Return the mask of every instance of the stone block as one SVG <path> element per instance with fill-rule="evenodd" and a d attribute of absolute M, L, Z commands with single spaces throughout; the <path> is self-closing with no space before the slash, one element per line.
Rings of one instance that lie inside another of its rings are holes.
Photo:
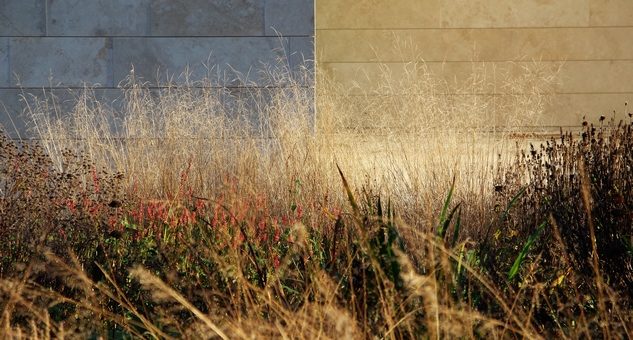
<path fill-rule="evenodd" d="M 590 26 L 633 26 L 633 2 L 629 0 L 590 0 Z"/>
<path fill-rule="evenodd" d="M 320 69 L 331 81 L 353 94 L 374 93 L 386 94 L 395 91 L 406 91 L 406 87 L 416 81 L 426 84 L 437 83 L 436 90 L 454 92 L 462 91 L 482 93 L 501 93 L 511 88 L 515 91 L 529 91 L 534 85 L 545 86 L 545 81 L 537 80 L 557 77 L 550 85 L 550 89 L 557 93 L 633 93 L 633 84 L 630 80 L 633 76 L 633 61 L 578 61 L 556 62 L 498 62 L 476 63 L 468 62 L 427 62 L 416 69 L 413 64 L 393 63 L 324 63 Z M 394 82 L 402 87 L 387 86 L 387 80 Z"/>
<path fill-rule="evenodd" d="M 313 37 L 290 37 L 288 45 L 288 63 L 291 70 L 301 79 L 306 81 L 310 81 L 313 79 L 315 69 L 314 66 L 314 41 Z M 311 85 L 310 83 L 305 85 Z"/>
<path fill-rule="evenodd" d="M 216 37 L 212 38 L 114 38 L 114 79 L 117 83 L 125 80 L 133 66 L 134 70 L 134 75 L 154 84 L 174 80 L 181 83 L 186 80 L 183 72 L 188 71 L 190 81 L 199 81 L 206 77 L 213 81 L 222 85 L 242 85 L 252 83 L 262 84 L 268 79 L 259 72 L 265 64 L 271 64 L 283 57 L 283 50 L 288 46 L 280 46 L 279 39 L 271 37 Z"/>
<path fill-rule="evenodd" d="M 551 1 L 517 0 L 509 2 L 501 2 L 497 0 L 456 0 L 442 2 L 440 14 L 442 28 L 487 28 L 510 27 L 586 27 L 589 23 L 589 0 L 563 0 Z"/>
<path fill-rule="evenodd" d="M 629 60 L 615 60 L 611 61 L 569 61 L 565 62 L 561 70 L 561 93 L 633 93 L 633 66 L 633 61 Z"/>
<path fill-rule="evenodd" d="M 267 36 L 275 36 L 280 35 L 285 36 L 314 35 L 314 0 L 267 0 L 265 10 L 265 22 L 266 30 L 265 32 Z"/>
<path fill-rule="evenodd" d="M 556 94 L 551 97 L 542 114 L 534 117 L 528 121 L 518 122 L 528 131 L 534 128 L 555 127 L 576 127 L 581 126 L 583 115 L 591 122 L 597 122 L 601 114 L 609 119 L 615 118 L 616 122 L 629 119 L 624 104 L 626 102 L 631 103 L 633 99 L 633 94 L 604 93 L 606 94 Z M 371 127 L 376 122 L 391 124 L 397 122 L 397 119 L 385 118 L 394 113 L 388 106 L 393 97 L 386 96 L 347 96 L 329 103 L 319 111 L 323 116 L 318 119 L 336 119 L 342 127 L 356 128 L 361 127 Z M 507 119 L 504 100 L 512 100 L 512 97 L 498 98 L 495 102 L 491 100 L 489 95 L 478 95 L 473 96 L 457 95 L 446 95 L 446 102 L 458 102 L 471 101 L 479 103 L 486 101 L 492 102 L 495 113 L 491 113 L 499 127 L 507 126 Z M 516 127 L 517 121 L 511 120 L 511 124 Z M 410 114 L 406 117 L 409 120 L 413 119 Z M 335 110 L 330 109 L 330 105 L 334 105 Z M 337 115 L 333 118 L 326 115 Z"/>
<path fill-rule="evenodd" d="M 409 28 L 440 28 L 440 10 L 441 0 L 384 0 L 380 1 L 372 0 L 317 0 L 316 5 L 316 29 L 354 28 L 381 28 L 386 29 Z"/>
<path fill-rule="evenodd" d="M 29 89 L 24 91 L 29 92 L 28 96 L 31 103 L 35 102 L 35 97 L 40 100 L 47 99 L 50 104 L 54 102 L 61 117 L 67 116 L 73 111 L 80 101 L 83 101 L 82 97 L 85 93 L 88 103 L 92 106 L 98 103 L 104 107 L 113 109 L 119 111 L 123 108 L 124 96 L 122 89 L 112 88 L 103 88 L 98 87 L 94 88 L 68 88 L 48 89 L 44 90 L 38 89 Z"/>
<path fill-rule="evenodd" d="M 46 34 L 46 14 L 44 1 L 40 0 L 2 0 L 0 3 L 0 36 L 42 36 Z"/>
<path fill-rule="evenodd" d="M 521 59 L 526 60 L 633 60 L 633 44 L 622 44 L 633 35 L 633 27 L 605 27 L 603 28 L 576 28 L 462 29 L 387 30 L 317 30 L 317 54 L 320 58 L 320 62 L 361 62 L 374 61 L 392 62 L 416 60 L 435 61 L 509 61 Z"/>
<path fill-rule="evenodd" d="M 629 93 L 600 93 L 596 94 L 557 94 L 552 100 L 546 111 L 550 117 L 553 126 L 580 126 L 584 115 L 589 122 L 597 123 L 600 116 L 603 115 L 608 119 L 615 118 L 616 122 L 620 120 L 629 121 L 628 113 L 625 109 L 625 102 L 633 103 L 633 94 Z"/>
<path fill-rule="evenodd" d="M 105 0 L 87 1 L 65 0 L 47 0 L 48 8 L 48 36 L 138 36 L 148 34 L 149 16 L 148 7 L 151 0 Z"/>
<path fill-rule="evenodd" d="M 182 89 L 181 94 L 185 96 L 190 95 L 197 99 L 208 98 L 208 103 L 217 103 L 221 108 L 213 108 L 213 104 L 208 104 L 209 114 L 226 114 L 229 118 L 248 123 L 256 131 L 260 131 L 260 124 L 268 114 L 267 110 L 289 110 L 282 113 L 307 114 L 311 119 L 313 112 L 310 106 L 313 101 L 312 97 L 312 90 L 308 88 L 294 88 L 290 90 L 278 87 L 273 88 L 253 87 L 243 88 L 196 88 Z M 26 101 L 20 98 L 21 90 L 0 90 L 0 103 L 7 102 L 7 113 L 0 104 L 0 122 L 13 137 L 17 136 L 16 130 L 21 137 L 31 138 L 36 137 L 33 124 L 21 114 L 26 106 L 25 102 L 29 103 L 30 107 L 35 108 L 36 102 L 44 99 L 48 100 L 49 109 L 39 112 L 63 119 L 67 127 L 72 122 L 71 115 L 79 100 L 82 90 L 53 89 L 44 91 L 35 89 L 25 92 Z M 92 105 L 96 99 L 106 107 L 106 116 L 111 119 L 111 127 L 122 131 L 122 120 L 126 116 L 125 105 L 126 97 L 123 89 L 97 88 L 90 91 L 95 95 L 87 100 Z M 174 89 L 166 89 L 151 88 L 144 90 L 163 108 L 174 105 Z M 270 107 L 274 103 L 278 103 L 278 107 Z M 180 100 L 191 100 L 180 96 Z M 163 100 L 167 104 L 160 104 Z M 299 96 L 302 101 L 296 100 Z M 196 107 L 196 110 L 205 108 Z M 55 111 L 52 110 L 54 102 Z"/>
<path fill-rule="evenodd" d="M 27 121 L 23 115 L 24 103 L 21 96 L 21 90 L 15 89 L 0 89 L 0 130 L 9 135 L 11 138 L 26 137 L 27 129 Z"/>
<path fill-rule="evenodd" d="M 392 92 L 392 88 L 386 84 L 384 77 L 398 82 L 407 77 L 407 65 L 400 63 L 386 63 L 382 64 L 376 63 L 324 63 L 319 66 L 319 71 L 327 79 L 329 84 L 337 86 L 345 93 L 353 95 L 361 95 L 375 92 L 381 94 L 386 94 Z"/>
<path fill-rule="evenodd" d="M 9 86 L 9 72 L 8 45 L 9 39 L 0 37 L 0 87 L 5 87 Z"/>
<path fill-rule="evenodd" d="M 462 0 L 450 1 L 428 0 L 393 0 L 387 1 L 365 0 L 319 0 L 316 4 L 317 20 L 316 29 L 341 29 L 360 28 L 364 29 L 435 28 L 483 28 L 506 27 L 586 27 L 589 23 L 590 2 L 595 2 L 597 8 L 604 3 L 627 2 L 627 0 L 568 0 L 550 1 L 518 0 L 510 2 L 501 2 L 497 0 Z M 612 10 L 604 12 L 611 13 L 618 12 Z"/>
<path fill-rule="evenodd" d="M 66 120 L 77 106 L 84 89 L 0 89 L 0 122 L 8 133 L 13 137 L 32 138 L 36 137 L 35 127 L 28 115 L 27 107 L 39 113 L 43 113 Z M 93 108 L 96 101 L 109 111 L 113 111 L 120 117 L 123 108 L 124 98 L 122 89 L 102 88 L 93 88 L 88 91 L 88 101 Z"/>
<path fill-rule="evenodd" d="M 85 83 L 107 85 L 111 83 L 109 66 L 111 53 L 111 41 L 107 38 L 87 38 L 44 37 L 40 38 L 10 38 L 10 52 L 12 85 L 26 87 L 44 87 L 81 86 Z"/>
<path fill-rule="evenodd" d="M 183 0 L 179 1 L 167 0 L 153 0 L 151 4 L 151 35 L 156 36 L 259 36 L 264 34 L 264 0 Z"/>

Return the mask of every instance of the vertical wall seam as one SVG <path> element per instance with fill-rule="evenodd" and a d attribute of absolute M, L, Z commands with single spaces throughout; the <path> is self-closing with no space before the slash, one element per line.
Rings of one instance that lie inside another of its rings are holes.
<path fill-rule="evenodd" d="M 313 44 L 311 45 L 312 51 L 312 57 L 313 73 L 312 74 L 313 78 L 311 82 L 312 90 L 311 106 L 312 112 L 312 131 L 315 135 L 317 132 L 318 114 L 319 114 L 316 103 L 318 94 L 317 75 L 317 60 L 316 41 L 316 37 L 317 15 L 318 17 L 316 2 L 317 0 L 312 0 L 313 8 L 312 36 L 311 38 Z"/>

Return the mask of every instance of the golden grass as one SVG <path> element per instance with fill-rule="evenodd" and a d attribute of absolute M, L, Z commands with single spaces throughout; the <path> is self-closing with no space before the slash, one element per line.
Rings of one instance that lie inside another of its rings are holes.
<path fill-rule="evenodd" d="M 538 331 L 529 323 L 530 315 L 511 307 L 482 276 L 480 282 L 501 306 L 506 319 L 492 319 L 453 299 L 440 271 L 417 274 L 413 262 L 428 262 L 439 268 L 449 266 L 448 258 L 464 261 L 429 235 L 453 177 L 457 179 L 456 200 L 466 196 L 479 198 L 466 213 L 471 226 L 483 226 L 498 169 L 506 164 L 513 154 L 513 143 L 506 132 L 518 131 L 527 121 L 540 117 L 551 77 L 542 70 L 528 70 L 507 82 L 508 95 L 500 105 L 498 96 L 470 96 L 488 85 L 475 64 L 472 78 L 460 88 L 461 96 L 443 96 L 448 85 L 427 72 L 423 63 L 411 63 L 405 78 L 391 79 L 387 73 L 378 85 L 385 96 L 373 94 L 350 95 L 325 79 L 319 79 L 315 129 L 312 102 L 313 89 L 294 81 L 289 72 L 270 76 L 284 87 L 245 89 L 238 93 L 226 88 L 171 86 L 153 92 L 132 77 L 125 87 L 125 104 L 120 113 L 93 98 L 89 89 L 79 96 L 72 112 L 60 112 L 47 101 L 29 108 L 33 127 L 54 164 L 61 171 L 66 165 L 63 151 L 67 149 L 84 154 L 99 167 L 125 174 L 127 193 L 143 200 L 172 200 L 182 188 L 182 173 L 186 173 L 197 197 L 212 198 L 228 190 L 239 196 L 262 194 L 273 199 L 273 209 L 284 211 L 299 197 L 322 203 L 321 210 L 348 204 L 336 168 L 341 167 L 352 186 L 369 188 L 392 200 L 405 225 L 415 225 L 407 231 L 411 242 L 421 247 L 417 258 L 398 253 L 408 294 L 404 301 L 413 303 L 422 297 L 426 331 L 431 338 L 492 336 L 539 338 Z M 198 319 L 195 325 L 181 333 L 191 337 L 214 334 L 219 337 L 340 338 L 349 339 L 367 336 L 371 325 L 359 324 L 361 308 L 341 305 L 338 283 L 320 268 L 307 269 L 312 281 L 305 290 L 311 299 L 295 311 L 283 305 L 274 296 L 284 294 L 274 279 L 263 289 L 241 278 L 235 296 L 226 297 L 248 307 L 249 312 L 236 311 L 232 317 L 203 313 L 169 285 L 146 270 L 138 267 L 131 272 L 144 288 L 153 291 L 157 303 L 169 303 L 173 310 L 186 309 Z M 153 337 L 169 337 L 127 302 L 114 281 L 96 283 L 84 275 L 80 266 L 65 265 L 55 262 L 86 289 L 86 300 L 73 302 L 99 315 L 92 303 L 108 296 L 129 310 Z M 399 297 L 385 279 L 379 289 L 385 310 L 385 338 L 418 334 L 413 314 L 402 315 L 396 308 Z M 40 320 L 27 330 L 10 325 L 8 315 L 3 316 L 3 333 L 16 338 L 49 338 L 49 333 L 64 338 L 63 325 L 51 326 L 46 313 L 38 312 Z M 33 286 L 30 291 L 21 288 L 10 293 L 23 303 L 42 294 Z M 132 324 L 119 316 L 108 315 L 115 323 Z M 275 315 L 275 324 L 266 323 L 262 315 Z M 298 241 L 296 253 L 306 252 Z M 16 284 L 2 283 L 3 290 Z M 476 276 L 477 270 L 462 265 Z M 505 117 L 501 125 L 496 118 Z"/>
<path fill-rule="evenodd" d="M 546 70 L 537 63 L 520 71 L 510 65 L 504 82 L 507 95 L 468 95 L 474 93 L 490 93 L 491 76 L 486 66 L 474 64 L 471 78 L 457 84 L 449 84 L 438 75 L 430 74 L 422 61 L 406 64 L 404 76 L 396 78 L 385 69 L 375 89 L 361 95 L 353 94 L 322 77 L 318 82 L 316 129 L 314 133 L 313 89 L 305 86 L 286 70 L 267 71 L 272 83 L 283 86 L 264 89 L 250 88 L 237 91 L 226 88 L 211 88 L 212 81 L 171 86 L 155 91 L 144 88 L 142 82 L 132 77 L 124 87 L 124 107 L 119 112 L 96 100 L 89 89 L 79 95 L 72 112 L 62 112 L 49 100 L 29 107 L 34 129 L 58 167 L 63 167 L 62 150 L 68 149 L 85 152 L 98 166 L 125 173 L 130 188 L 134 187 L 142 196 L 163 198 L 177 190 L 181 169 L 189 167 L 200 195 L 215 192 L 230 178 L 237 179 L 243 189 L 270 192 L 274 197 L 287 198 L 287 185 L 300 178 L 311 190 L 336 193 L 336 179 L 333 165 L 338 162 L 358 184 L 367 176 L 388 185 L 393 192 L 411 188 L 420 189 L 421 183 L 448 183 L 454 172 L 459 173 L 460 187 L 478 190 L 489 184 L 500 155 L 507 161 L 512 146 L 507 134 L 540 120 L 551 84 L 555 81 L 555 70 Z"/>

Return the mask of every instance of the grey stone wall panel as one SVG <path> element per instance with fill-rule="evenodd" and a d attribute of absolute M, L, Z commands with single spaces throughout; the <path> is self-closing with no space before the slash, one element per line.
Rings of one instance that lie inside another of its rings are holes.
<path fill-rule="evenodd" d="M 22 113 L 25 106 L 21 96 L 23 94 L 21 90 L 17 89 L 0 89 L 0 130 L 3 130 L 9 136 L 12 138 L 23 137 L 29 137 L 26 135 L 27 129 L 27 123 Z"/>
<path fill-rule="evenodd" d="M 157 81 L 166 82 L 165 72 L 176 77 L 174 80 L 182 82 L 183 78 L 178 76 L 188 67 L 194 81 L 200 80 L 207 76 L 213 81 L 218 80 L 219 84 L 231 86 L 244 84 L 250 82 L 261 84 L 266 80 L 257 72 L 264 63 L 272 63 L 282 57 L 284 45 L 275 37 L 218 37 L 214 38 L 114 38 L 114 77 L 115 83 L 124 81 L 133 66 L 135 75 L 153 84 Z"/>
<path fill-rule="evenodd" d="M 9 70 L 8 49 L 8 45 L 9 39 L 5 37 L 0 37 L 0 87 L 9 87 Z"/>
<path fill-rule="evenodd" d="M 179 77 L 186 68 L 194 82 L 209 76 L 213 84 L 233 88 L 226 101 L 231 103 L 235 95 L 247 90 L 240 86 L 269 86 L 273 81 L 261 71 L 266 68 L 273 70 L 290 65 L 295 72 L 306 58 L 308 67 L 312 67 L 314 25 L 313 0 L 0 0 L 0 115 L 0 123 L 6 124 L 9 113 L 19 127 L 24 125 L 18 116 L 25 104 L 20 101 L 21 87 L 39 97 L 43 96 L 41 88 L 58 96 L 58 103 L 63 111 L 71 111 L 74 97 L 67 87 L 80 87 L 84 84 L 106 86 L 94 90 L 102 101 L 122 103 L 121 90 L 114 88 L 128 76 L 132 64 L 136 75 L 149 82 L 148 86 L 157 85 L 157 78 L 164 85 L 167 80 L 183 83 L 186 77 Z M 248 90 L 259 91 L 268 89 L 257 87 Z M 284 36 L 280 39 L 274 29 Z"/>
<path fill-rule="evenodd" d="M 156 36 L 258 36 L 263 35 L 264 23 L 264 0 L 152 0 L 151 7 L 151 35 Z"/>
<path fill-rule="evenodd" d="M 37 110 L 37 102 L 43 102 L 46 98 L 50 108 L 55 107 L 56 112 L 47 112 L 52 115 L 62 114 L 62 118 L 73 111 L 83 90 L 70 89 L 0 89 L 0 123 L 7 133 L 12 137 L 32 138 L 37 137 L 34 132 L 32 124 L 24 113 L 28 103 L 29 107 Z M 91 90 L 91 96 L 97 100 L 109 110 L 112 109 L 120 114 L 124 97 L 121 89 L 96 88 Z"/>
<path fill-rule="evenodd" d="M 109 38 L 90 38 L 42 37 L 40 38 L 11 38 L 9 57 L 11 61 L 10 70 L 12 79 L 12 85 L 27 87 L 40 87 L 81 86 L 85 83 L 92 84 L 108 85 L 110 49 Z M 52 81 L 48 80 L 52 75 Z"/>
<path fill-rule="evenodd" d="M 314 35 L 314 0 L 267 0 L 265 11 L 265 33 L 269 36 L 274 36 L 280 34 L 283 36 Z"/>
<path fill-rule="evenodd" d="M 84 0 L 80 1 L 74 0 L 46 0 L 48 5 L 48 35 L 53 36 L 139 36 L 148 34 L 149 14 L 148 7 L 151 0 Z"/>
<path fill-rule="evenodd" d="M 299 70 L 300 66 L 305 66 L 307 70 L 314 71 L 314 39 L 311 37 L 289 37 L 288 61 L 290 66 L 292 70 Z"/>
<path fill-rule="evenodd" d="M 46 19 L 45 4 L 43 0 L 0 0 L 0 36 L 43 36 L 46 32 Z"/>

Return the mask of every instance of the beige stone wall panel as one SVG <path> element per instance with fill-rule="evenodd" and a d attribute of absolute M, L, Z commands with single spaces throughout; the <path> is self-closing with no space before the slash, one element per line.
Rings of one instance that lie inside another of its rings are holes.
<path fill-rule="evenodd" d="M 438 83 L 434 88 L 447 96 L 469 89 L 466 83 L 474 73 L 478 76 L 469 90 L 476 96 L 500 98 L 509 90 L 529 90 L 531 85 L 544 86 L 537 81 L 539 76 L 547 77 L 547 68 L 554 69 L 563 62 L 557 82 L 545 84 L 552 94 L 542 118 L 526 124 L 577 126 L 584 115 L 595 120 L 601 115 L 611 117 L 616 109 L 616 119 L 628 119 L 623 103 L 633 99 L 633 46 L 630 42 L 633 35 L 633 0 L 456 0 L 450 1 L 380 0 L 319 0 L 317 4 L 317 61 L 323 72 L 349 93 L 359 95 L 363 93 L 388 94 L 393 96 L 380 98 L 374 103 L 389 103 L 387 99 L 406 95 L 406 89 L 399 89 L 397 83 L 408 76 L 403 62 L 426 61 L 426 71 L 432 73 Z M 358 95 L 358 116 L 348 117 L 352 125 L 371 111 L 371 106 Z M 531 65 L 534 60 L 545 72 L 532 80 L 521 70 L 522 66 Z M 503 99 L 494 101 L 494 115 L 503 115 Z M 381 78 L 385 71 L 389 73 L 390 83 Z M 515 62 L 507 72 L 508 62 Z M 388 112 L 388 107 L 375 112 Z M 505 117 L 496 117 L 500 122 Z"/>
<path fill-rule="evenodd" d="M 625 103 L 633 103 L 633 93 L 598 93 L 596 94 L 561 94 L 554 96 L 550 104 L 547 108 L 546 113 L 551 118 L 553 126 L 578 126 L 582 122 L 582 118 L 585 117 L 593 123 L 597 123 L 600 116 L 603 115 L 609 119 L 613 118 L 617 121 L 623 120 L 630 121 L 627 110 L 631 110 L 630 104 L 625 108 Z"/>
<path fill-rule="evenodd" d="M 633 44 L 622 43 L 633 38 L 633 27 L 610 28 L 572 28 L 520 29 L 439 29 L 417 30 L 360 30 L 318 31 L 317 38 L 318 55 L 320 62 L 395 62 L 415 59 L 429 61 L 510 61 L 520 59 L 532 59 L 548 61 L 555 60 L 633 60 Z M 413 43 L 413 47 L 403 50 L 393 47 L 399 44 Z"/>
<path fill-rule="evenodd" d="M 321 0 L 316 3 L 317 14 L 317 28 L 322 29 L 390 29 L 415 28 L 490 28 L 513 27 L 587 27 L 590 21 L 590 6 L 592 10 L 606 0 L 559 0 L 555 1 L 523 0 L 504 1 L 494 0 L 454 0 L 450 1 L 430 0 Z M 611 6 L 608 2 L 621 2 L 626 0 L 610 0 L 605 4 Z"/>
<path fill-rule="evenodd" d="M 594 27 L 603 26 L 633 26 L 633 1 L 629 0 L 590 0 L 590 25 Z"/>
<path fill-rule="evenodd" d="M 454 92 L 459 89 L 463 91 L 476 90 L 481 93 L 500 93 L 507 92 L 512 84 L 519 88 L 530 89 L 532 81 L 542 85 L 553 77 L 557 77 L 550 88 L 557 93 L 577 94 L 582 93 L 633 93 L 633 61 L 597 61 L 535 62 L 530 61 L 477 63 L 469 62 L 429 62 L 419 65 L 398 63 L 322 63 L 321 70 L 330 78 L 350 93 L 359 94 L 369 92 L 386 93 L 403 89 L 387 84 L 385 79 L 404 85 L 416 79 L 420 82 L 437 84 L 437 91 Z"/>
<path fill-rule="evenodd" d="M 533 27 L 586 27 L 589 23 L 589 8 L 590 0 L 556 0 L 552 1 L 524 0 L 501 1 L 497 0 L 453 0 L 442 2 L 440 14 L 442 28 L 502 28 Z"/>
<path fill-rule="evenodd" d="M 630 121 L 628 114 L 630 107 L 623 103 L 633 103 L 633 94 L 620 94 L 606 93 L 604 94 L 557 94 L 549 97 L 542 116 L 522 121 L 521 126 L 525 127 L 528 131 L 534 128 L 549 128 L 556 133 L 558 127 L 579 127 L 584 117 L 593 123 L 597 123 L 600 116 L 604 115 L 608 119 L 614 118 L 616 122 L 621 120 Z M 377 96 L 373 97 L 357 96 L 347 96 L 338 103 L 337 118 L 343 126 L 351 128 L 377 128 L 392 127 L 396 124 L 404 124 L 411 126 L 420 123 L 424 126 L 428 125 L 429 120 L 423 112 L 406 112 L 406 119 L 395 119 L 391 116 L 402 112 L 393 109 L 389 103 L 407 101 L 407 97 L 400 98 L 396 96 Z M 479 103 L 486 102 L 491 103 L 488 112 L 480 112 L 476 114 L 483 114 L 487 124 L 495 123 L 500 126 L 518 117 L 508 117 L 505 107 L 512 98 L 498 95 L 494 101 L 491 95 L 445 95 L 446 98 L 436 98 L 448 102 L 454 102 L 456 106 L 467 105 L 469 101 L 473 103 Z M 482 117 L 472 117 L 473 120 L 481 121 Z M 413 118 L 411 114 L 420 114 L 418 118 Z M 464 125 L 468 125 L 467 120 Z"/>
<path fill-rule="evenodd" d="M 338 29 L 342 28 L 373 29 L 384 28 L 388 29 L 399 28 L 409 28 L 440 27 L 440 16 L 441 0 L 316 0 L 317 29 Z"/>

